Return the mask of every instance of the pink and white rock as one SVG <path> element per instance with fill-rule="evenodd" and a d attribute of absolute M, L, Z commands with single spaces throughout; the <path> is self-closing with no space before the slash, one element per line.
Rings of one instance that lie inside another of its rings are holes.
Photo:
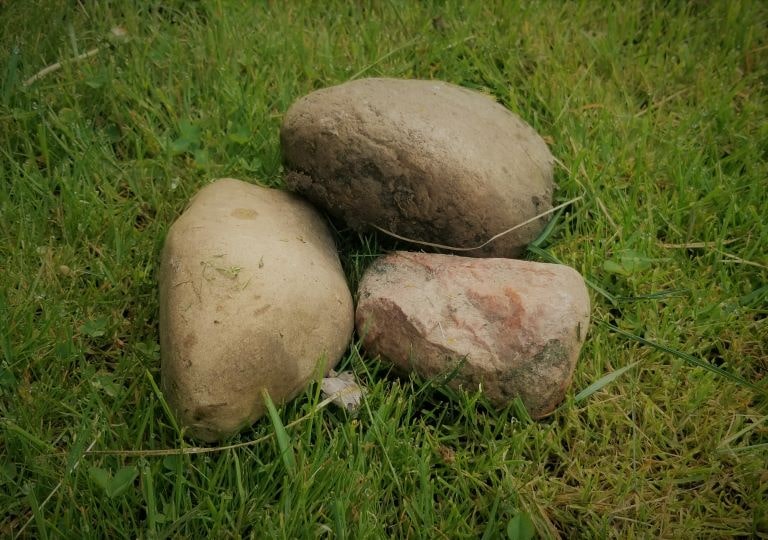
<path fill-rule="evenodd" d="M 449 386 L 474 391 L 480 388 L 494 406 L 503 407 L 519 395 L 533 419 L 548 415 L 564 397 L 572 378 L 576 363 L 589 326 L 590 304 L 584 280 L 578 272 L 567 266 L 498 258 L 482 259 L 436 254 L 396 252 L 379 259 L 365 272 L 359 288 L 356 325 L 368 352 L 385 358 L 404 371 L 414 370 L 424 377 L 433 377 L 461 365 Z"/>

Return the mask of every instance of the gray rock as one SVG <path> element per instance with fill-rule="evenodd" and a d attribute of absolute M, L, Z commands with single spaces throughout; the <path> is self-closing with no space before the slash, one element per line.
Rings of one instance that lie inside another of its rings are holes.
<path fill-rule="evenodd" d="M 487 95 L 440 81 L 381 79 L 364 79 L 313 92 L 294 103 L 285 115 L 281 131 L 281 142 L 288 186 L 359 231 L 374 225 L 408 238 L 458 247 L 474 247 L 505 230 L 551 209 L 553 189 L 553 158 L 544 141 L 530 126 Z M 517 256 L 541 231 L 550 217 L 544 217 L 469 255 L 505 257 Z"/>
<path fill-rule="evenodd" d="M 519 395 L 532 417 L 539 418 L 549 414 L 563 398 L 571 380 L 590 320 L 590 304 L 584 280 L 579 273 L 567 266 L 506 259 L 477 259 L 447 255 L 396 252 L 378 259 L 366 272 L 360 284 L 356 320 L 357 329 L 368 352 L 388 359 L 404 372 L 414 370 L 425 377 L 435 377 L 458 367 L 458 374 L 448 385 L 472 391 L 481 388 L 492 404 L 502 408 Z"/>
<path fill-rule="evenodd" d="M 228 436 L 251 424 L 266 412 L 262 394 L 265 389 L 275 403 L 286 401 L 304 390 L 311 378 L 320 378 L 336 364 L 348 346 L 353 328 L 352 298 L 325 220 L 309 205 L 292 194 L 225 178 L 201 189 L 169 231 L 163 249 L 160 276 L 160 327 L 163 392 L 179 421 L 193 436 L 210 442 Z"/>

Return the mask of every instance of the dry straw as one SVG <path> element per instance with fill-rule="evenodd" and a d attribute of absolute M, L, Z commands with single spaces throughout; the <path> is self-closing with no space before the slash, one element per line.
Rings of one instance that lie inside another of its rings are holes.
<path fill-rule="evenodd" d="M 497 234 L 478 246 L 468 247 L 455 247 L 441 244 L 422 241 L 402 236 L 374 224 L 369 224 L 374 228 L 394 238 L 411 243 L 441 249 L 460 252 L 467 252 L 481 249 L 502 237 L 539 219 L 544 216 L 548 215 L 574 203 L 582 199 L 582 195 L 572 199 L 550 209 Z"/>

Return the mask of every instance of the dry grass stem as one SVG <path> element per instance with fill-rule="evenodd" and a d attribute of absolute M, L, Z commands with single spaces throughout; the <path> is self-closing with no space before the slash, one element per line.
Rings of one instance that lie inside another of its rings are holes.
<path fill-rule="evenodd" d="M 417 240 L 402 236 L 374 224 L 369 225 L 382 232 L 394 238 L 411 243 L 436 248 L 459 252 L 467 252 L 481 249 L 502 237 L 539 219 L 545 216 L 553 213 L 582 199 L 581 195 L 537 215 L 521 223 L 503 231 L 495 235 L 478 246 L 470 247 L 454 247 L 441 244 Z"/>

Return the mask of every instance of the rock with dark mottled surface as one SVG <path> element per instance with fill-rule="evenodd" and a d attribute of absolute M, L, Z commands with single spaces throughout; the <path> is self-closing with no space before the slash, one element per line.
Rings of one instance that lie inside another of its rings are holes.
<path fill-rule="evenodd" d="M 163 249 L 159 280 L 162 381 L 164 394 L 182 426 L 193 436 L 210 442 L 235 433 L 264 414 L 263 389 L 277 403 L 287 400 L 304 390 L 309 381 L 337 363 L 349 343 L 353 327 L 353 303 L 333 241 L 324 219 L 309 205 L 292 194 L 224 178 L 200 190 L 169 231 Z"/>
<path fill-rule="evenodd" d="M 567 266 L 506 259 L 477 259 L 447 255 L 397 252 L 378 259 L 366 272 L 359 287 L 356 325 L 368 352 L 386 358 L 404 371 L 414 370 L 425 377 L 433 377 L 459 366 L 458 375 L 448 384 L 473 391 L 480 387 L 493 405 L 503 407 L 519 395 L 532 417 L 539 418 L 549 414 L 563 398 L 571 380 L 590 320 L 590 304 L 584 280 L 579 273 Z"/>
<path fill-rule="evenodd" d="M 286 184 L 359 231 L 374 225 L 415 240 L 466 248 L 477 246 L 499 233 L 551 209 L 554 159 L 542 138 L 527 124 L 486 94 L 438 81 L 383 79 L 363 79 L 316 91 L 295 102 L 285 115 L 281 131 L 281 146 L 287 170 Z M 470 254 L 479 257 L 515 257 L 541 232 L 549 218 L 543 217 Z"/>

